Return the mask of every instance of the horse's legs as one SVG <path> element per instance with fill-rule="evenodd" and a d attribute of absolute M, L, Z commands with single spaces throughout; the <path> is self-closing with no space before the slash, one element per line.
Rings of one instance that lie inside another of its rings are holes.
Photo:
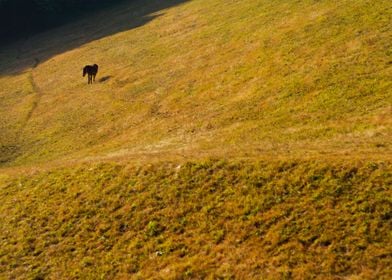
<path fill-rule="evenodd" d="M 88 76 L 88 84 L 91 84 L 92 82 L 92 76 L 90 73 Z"/>
<path fill-rule="evenodd" d="M 93 74 L 93 80 L 95 83 L 95 80 L 96 74 Z"/>

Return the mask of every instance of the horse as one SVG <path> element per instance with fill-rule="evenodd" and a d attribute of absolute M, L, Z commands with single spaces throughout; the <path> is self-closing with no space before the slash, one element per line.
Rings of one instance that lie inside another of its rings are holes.
<path fill-rule="evenodd" d="M 83 69 L 83 78 L 87 73 L 88 75 L 88 84 L 92 84 L 94 80 L 95 83 L 95 77 L 98 71 L 98 65 L 96 64 L 93 65 L 86 65 Z"/>

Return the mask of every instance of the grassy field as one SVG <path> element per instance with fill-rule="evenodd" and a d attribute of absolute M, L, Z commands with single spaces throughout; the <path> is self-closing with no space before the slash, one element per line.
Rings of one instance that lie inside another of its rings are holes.
<path fill-rule="evenodd" d="M 2 50 L 0 55 L 1 145 L 1 165 L 8 166 L 97 158 L 153 158 L 214 156 L 302 158 L 337 157 L 382 158 L 391 157 L 392 52 L 391 39 L 392 10 L 389 1 L 270 1 L 209 1 L 197 0 L 193 1 L 167 1 L 165 5 L 151 0 L 148 5 L 137 2 L 106 10 L 90 17 L 27 39 Z M 96 62 L 101 66 L 97 84 L 90 86 L 81 76 L 81 67 Z"/>
<path fill-rule="evenodd" d="M 389 279 L 392 274 L 391 259 L 392 170 L 389 162 L 341 162 L 333 164 L 313 161 L 256 162 L 209 160 L 179 165 L 170 162 L 146 165 L 91 164 L 20 177 L 2 187 L 0 195 L 0 276 L 6 279 L 233 279 Z"/>
<path fill-rule="evenodd" d="M 137 1 L 124 2 L 62 26 L 0 47 L 0 279 L 342 279 L 390 279 L 392 275 L 392 176 L 392 5 L 390 1 L 352 0 L 304 0 L 298 1 L 276 0 L 195 0 Z M 94 63 L 100 66 L 96 83 L 90 86 L 82 75 L 82 66 Z"/>

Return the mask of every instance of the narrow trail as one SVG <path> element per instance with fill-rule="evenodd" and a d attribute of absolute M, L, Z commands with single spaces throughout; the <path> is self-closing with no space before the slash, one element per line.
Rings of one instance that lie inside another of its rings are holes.
<path fill-rule="evenodd" d="M 20 140 L 20 138 L 22 135 L 33 115 L 40 101 L 42 96 L 42 92 L 40 88 L 38 86 L 34 79 L 34 75 L 33 73 L 34 69 L 38 66 L 40 62 L 39 59 L 35 58 L 34 63 L 29 73 L 29 77 L 28 78 L 31 85 L 32 89 L 34 95 L 31 107 L 28 111 L 24 121 L 23 122 L 20 127 L 17 138 Z"/>
<path fill-rule="evenodd" d="M 34 79 L 34 75 L 33 70 L 38 66 L 40 61 L 35 57 L 34 62 L 28 74 L 28 79 L 31 85 L 32 91 L 32 103 L 29 108 L 25 117 L 22 121 L 15 135 L 14 142 L 10 145 L 0 145 L 0 166 L 9 162 L 11 162 L 21 155 L 22 151 L 22 148 L 24 140 L 23 138 L 24 132 L 28 125 L 36 109 L 40 102 L 41 98 L 43 94 L 41 90 L 37 84 Z"/>

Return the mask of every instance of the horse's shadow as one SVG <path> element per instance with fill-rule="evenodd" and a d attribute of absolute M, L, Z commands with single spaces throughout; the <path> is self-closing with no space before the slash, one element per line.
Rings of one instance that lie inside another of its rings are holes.
<path fill-rule="evenodd" d="M 98 81 L 99 83 L 103 83 L 111 79 L 113 77 L 109 75 L 101 77 Z"/>

